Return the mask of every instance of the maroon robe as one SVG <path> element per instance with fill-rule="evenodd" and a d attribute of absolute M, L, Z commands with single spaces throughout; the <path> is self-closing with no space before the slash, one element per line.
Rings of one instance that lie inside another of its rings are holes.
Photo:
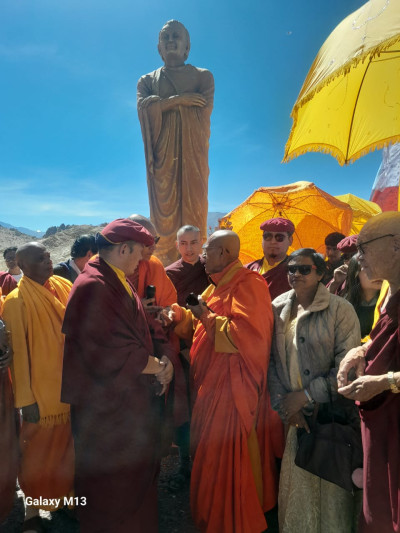
<path fill-rule="evenodd" d="M 290 290 L 291 290 L 288 280 L 287 268 L 287 264 L 288 256 L 276 266 L 267 272 L 262 275 L 267 281 L 272 302 L 277 296 L 278 296 Z M 259 259 L 244 266 L 247 268 L 259 272 L 262 266 L 264 258 Z"/>
<path fill-rule="evenodd" d="M 366 402 L 360 404 L 361 424 L 364 454 L 364 480 L 363 513 L 360 520 L 360 533 L 378 533 L 400 532 L 400 395 L 387 390 Z M 400 372 L 400 290 L 391 298 L 371 334 L 372 343 L 366 354 L 367 365 L 365 375 L 383 375 L 389 371 Z"/>
<path fill-rule="evenodd" d="M 0 524 L 5 520 L 7 516 L 12 510 L 14 499 L 18 469 L 19 455 L 19 448 L 12 387 L 8 368 L 4 369 L 0 369 Z"/>
<path fill-rule="evenodd" d="M 141 303 L 135 291 L 133 300 L 114 272 L 103 259 L 98 257 L 88 263 L 72 288 L 66 310 L 63 331 L 66 335 L 63 371 L 62 400 L 71 404 L 71 420 L 76 454 L 75 485 L 75 496 L 86 501 L 86 505 L 78 505 L 77 510 L 82 532 L 139 533 L 157 533 L 157 496 L 156 487 L 160 455 L 160 413 L 164 400 L 156 395 L 155 377 L 141 374 L 147 364 L 149 355 L 154 353 L 149 329 Z"/>
<path fill-rule="evenodd" d="M 177 290 L 178 304 L 184 308 L 186 305 L 186 297 L 192 292 L 198 295 L 203 293 L 210 283 L 205 270 L 205 261 L 200 257 L 198 261 L 193 265 L 182 260 L 182 258 L 171 264 L 164 269 Z"/>
<path fill-rule="evenodd" d="M 17 282 L 11 274 L 7 272 L 0 272 L 0 281 L 1 295 L 6 296 L 13 290 L 17 287 Z"/>

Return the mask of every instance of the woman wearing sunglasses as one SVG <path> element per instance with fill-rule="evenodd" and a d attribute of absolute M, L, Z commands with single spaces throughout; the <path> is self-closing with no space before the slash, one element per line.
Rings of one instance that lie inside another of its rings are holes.
<path fill-rule="evenodd" d="M 351 493 L 296 466 L 294 461 L 297 450 L 297 428 L 309 429 L 305 415 L 312 415 L 315 405 L 329 402 L 329 386 L 334 400 L 337 391 L 336 374 L 340 361 L 350 349 L 360 344 L 360 328 L 356 313 L 349 302 L 329 292 L 321 282 L 325 271 L 325 263 L 321 255 L 310 248 L 294 251 L 288 258 L 288 280 L 292 289 L 276 298 L 273 302 L 275 325 L 268 379 L 272 406 L 280 415 L 287 428 L 287 437 L 282 463 L 279 493 L 279 515 L 280 531 L 284 533 L 298 532 L 317 533 L 349 533 L 356 530 L 360 502 Z"/>

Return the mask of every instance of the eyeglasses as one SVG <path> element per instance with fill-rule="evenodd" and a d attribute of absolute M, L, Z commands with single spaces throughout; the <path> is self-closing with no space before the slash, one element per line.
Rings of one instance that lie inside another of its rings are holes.
<path fill-rule="evenodd" d="M 271 240 L 275 239 L 276 242 L 283 242 L 287 236 L 287 235 L 282 233 L 278 233 L 274 234 L 269 232 L 267 232 L 263 234 L 263 239 L 267 241 L 271 241 Z"/>
<path fill-rule="evenodd" d="M 154 244 L 157 244 L 159 242 L 161 237 L 159 236 L 155 236 L 154 239 Z"/>
<path fill-rule="evenodd" d="M 394 234 L 386 234 L 369 240 L 362 243 L 357 243 L 357 248 L 358 252 L 364 255 L 365 255 L 365 249 L 363 248 L 365 245 L 377 240 L 390 236 L 392 237 L 396 235 Z"/>
<path fill-rule="evenodd" d="M 289 274 L 294 274 L 298 271 L 301 275 L 308 275 L 311 273 L 312 269 L 318 268 L 314 265 L 289 265 L 287 269 L 288 269 Z"/>

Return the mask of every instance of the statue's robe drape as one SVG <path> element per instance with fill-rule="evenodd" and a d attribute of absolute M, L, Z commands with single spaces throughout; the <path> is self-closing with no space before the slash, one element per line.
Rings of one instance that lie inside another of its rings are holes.
<path fill-rule="evenodd" d="M 210 130 L 210 118 L 213 106 L 214 82 L 211 72 L 188 64 L 175 68 L 162 67 L 140 78 L 137 87 L 137 105 L 144 145 L 147 170 L 147 179 L 150 207 L 150 217 L 161 237 L 156 253 L 166 265 L 178 258 L 175 246 L 176 233 L 179 228 L 187 224 L 199 227 L 203 235 L 207 234 L 208 188 L 208 154 Z M 164 112 L 161 111 L 160 100 L 186 93 L 200 93 L 207 101 L 206 107 L 190 106 L 179 106 Z"/>

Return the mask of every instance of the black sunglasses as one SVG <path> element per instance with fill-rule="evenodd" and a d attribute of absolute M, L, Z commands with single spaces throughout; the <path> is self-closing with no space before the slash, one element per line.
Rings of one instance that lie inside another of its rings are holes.
<path fill-rule="evenodd" d="M 284 238 L 288 235 L 282 233 L 278 233 L 274 234 L 269 232 L 267 232 L 263 234 L 263 239 L 267 241 L 271 241 L 274 238 L 276 242 L 282 242 L 286 239 Z"/>
<path fill-rule="evenodd" d="M 288 270 L 289 274 L 294 274 L 298 271 L 301 275 L 308 275 L 311 273 L 312 269 L 318 268 L 314 265 L 290 265 L 289 267 L 288 265 Z"/>

